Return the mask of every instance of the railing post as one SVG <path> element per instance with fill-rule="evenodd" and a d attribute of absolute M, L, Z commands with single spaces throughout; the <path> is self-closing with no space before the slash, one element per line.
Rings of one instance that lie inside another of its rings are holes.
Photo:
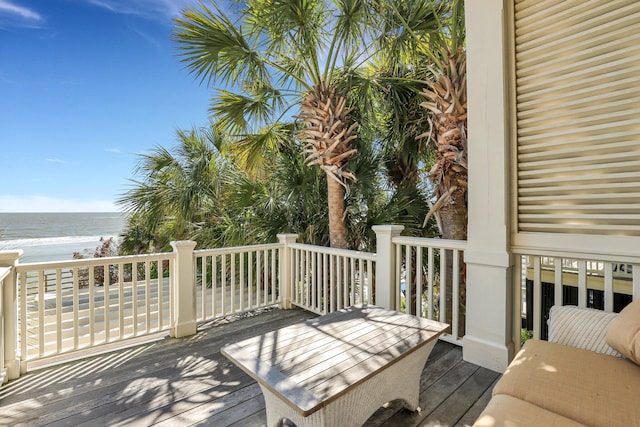
<path fill-rule="evenodd" d="M 177 338 L 183 337 L 195 334 L 197 330 L 196 315 L 196 303 L 194 269 L 194 250 L 197 243 L 193 241 L 175 241 L 170 243 L 176 255 L 174 259 L 173 274 L 173 279 L 171 282 L 171 292 L 173 315 L 174 322 L 171 326 L 170 331 L 171 336 Z"/>
<path fill-rule="evenodd" d="M 292 307 L 291 300 L 293 292 L 293 284 L 291 276 L 291 254 L 289 249 L 289 245 L 296 242 L 298 235 L 296 234 L 277 234 L 280 243 L 284 246 L 280 250 L 280 264 L 279 262 L 280 270 L 280 307 L 283 309 L 291 309 Z"/>
<path fill-rule="evenodd" d="M 376 234 L 376 269 L 375 292 L 375 304 L 386 309 L 395 309 L 396 305 L 395 282 L 397 279 L 395 276 L 396 252 L 392 241 L 393 237 L 399 236 L 404 229 L 404 226 L 396 225 L 377 225 L 372 227 L 373 230 Z"/>
<path fill-rule="evenodd" d="M 4 321 L 4 328 L 3 335 L 0 339 L 4 340 L 4 364 L 6 371 L 6 380 L 14 379 L 20 377 L 20 359 L 18 355 L 18 306 L 17 301 L 18 291 L 17 286 L 18 282 L 16 268 L 23 253 L 22 249 L 15 251 L 4 251 L 0 252 L 0 267 L 7 267 L 11 268 L 10 274 L 5 278 L 1 291 L 3 293 L 2 298 Z"/>

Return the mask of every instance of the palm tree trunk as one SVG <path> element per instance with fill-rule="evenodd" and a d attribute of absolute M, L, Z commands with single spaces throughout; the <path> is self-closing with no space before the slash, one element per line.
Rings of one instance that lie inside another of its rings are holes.
<path fill-rule="evenodd" d="M 442 239 L 467 240 L 467 207 L 464 198 L 464 194 L 454 194 L 451 199 L 440 210 L 442 226 Z M 460 277 L 459 284 L 459 300 L 457 301 L 459 309 L 458 328 L 458 332 L 460 336 L 464 336 L 466 327 L 466 281 L 465 266 L 461 259 L 459 272 Z M 445 284 L 441 284 L 441 286 L 446 286 L 446 300 L 447 314 L 446 319 L 447 323 L 452 324 L 453 294 L 453 275 L 457 273 L 453 269 L 453 251 L 447 249 L 446 253 L 447 259 L 446 265 L 447 271 L 447 279 Z M 456 196 L 463 198 L 459 201 Z"/>
<path fill-rule="evenodd" d="M 327 174 L 328 203 L 329 215 L 329 230 L 330 246 L 334 248 L 348 249 L 347 236 L 347 231 L 345 219 L 345 203 L 344 199 L 345 191 L 343 186 L 330 176 Z"/>

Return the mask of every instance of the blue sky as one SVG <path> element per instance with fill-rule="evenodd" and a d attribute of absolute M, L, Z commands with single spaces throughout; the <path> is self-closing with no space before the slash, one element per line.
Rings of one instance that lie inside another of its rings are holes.
<path fill-rule="evenodd" d="M 171 40 L 172 21 L 187 4 L 197 4 L 197 0 L 0 0 L 0 183 L 0 212 L 27 212 L 113 211 L 117 209 L 113 202 L 130 187 L 139 153 L 148 152 L 158 145 L 169 147 L 176 143 L 175 130 L 206 126 L 212 89 L 203 86 L 191 76 L 179 61 L 176 44 Z"/>

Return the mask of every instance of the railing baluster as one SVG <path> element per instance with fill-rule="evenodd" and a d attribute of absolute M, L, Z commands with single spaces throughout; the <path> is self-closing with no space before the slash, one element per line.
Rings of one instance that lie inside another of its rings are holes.
<path fill-rule="evenodd" d="M 102 265 L 103 271 L 103 279 L 104 301 L 104 305 L 103 309 L 104 313 L 104 317 L 105 337 L 104 342 L 106 343 L 110 342 L 110 278 L 108 265 Z"/>
<path fill-rule="evenodd" d="M 402 245 L 396 245 L 396 272 L 395 276 L 396 278 L 395 282 L 393 286 L 395 297 L 393 298 L 395 301 L 395 310 L 400 311 L 401 306 L 400 305 L 400 290 L 402 258 Z"/>
<path fill-rule="evenodd" d="M 558 257 L 554 257 L 554 304 L 561 305 L 563 304 L 562 297 L 563 289 L 563 276 L 562 259 Z"/>
<path fill-rule="evenodd" d="M 122 275 L 123 268 L 123 264 L 121 263 L 117 265 L 118 283 L 117 281 L 118 291 L 118 296 L 119 332 L 119 339 L 123 339 L 125 330 L 125 315 L 124 311 L 125 309 L 124 296 L 123 273 Z M 116 265 L 113 266 L 116 267 Z"/>
<path fill-rule="evenodd" d="M 433 320 L 434 318 L 434 248 L 430 246 L 428 249 L 428 319 Z"/>
<path fill-rule="evenodd" d="M 230 254 L 230 289 L 231 293 L 230 300 L 230 313 L 234 313 L 236 310 L 236 279 L 235 281 L 236 275 L 236 271 L 235 254 Z"/>
<path fill-rule="evenodd" d="M 419 317 L 423 317 L 422 302 L 423 294 L 422 285 L 423 287 L 422 281 L 423 277 L 422 270 L 422 247 L 417 245 L 416 250 L 416 306 L 416 310 L 415 314 Z"/>
<path fill-rule="evenodd" d="M 526 271 L 526 264 L 523 269 L 524 257 L 519 255 L 516 259 L 514 270 L 515 278 L 515 285 L 513 290 L 514 294 L 514 301 L 517 301 L 513 306 L 513 331 L 512 336 L 514 344 L 514 351 L 515 353 L 519 352 L 521 345 L 522 315 L 522 293 L 523 275 Z"/>
<path fill-rule="evenodd" d="M 27 311 L 27 272 L 20 273 L 20 286 L 19 290 L 20 308 L 20 344 L 22 359 L 24 360 L 28 359 L 29 355 L 27 351 L 27 345 L 28 341 L 27 332 L 27 325 L 29 318 Z"/>
<path fill-rule="evenodd" d="M 310 271 L 311 279 L 311 283 L 312 303 L 311 303 L 314 310 L 318 309 L 317 303 L 318 299 L 317 298 L 317 280 L 316 276 L 317 266 L 317 258 L 316 254 L 313 254 L 311 260 L 311 273 Z"/>
<path fill-rule="evenodd" d="M 446 317 L 448 308 L 447 305 L 447 285 L 446 250 L 441 248 L 439 252 L 440 252 L 440 284 L 439 288 L 440 294 L 439 308 L 440 314 L 439 322 L 446 322 Z"/>
<path fill-rule="evenodd" d="M 336 293 L 338 298 L 337 305 L 336 309 L 339 310 L 345 307 L 344 296 L 344 291 L 343 274 L 344 268 L 343 257 L 336 255 L 336 273 L 335 271 L 336 279 Z"/>
<path fill-rule="evenodd" d="M 38 352 L 40 357 L 44 356 L 45 349 L 44 344 L 45 346 L 45 280 L 44 271 L 40 270 L 38 273 L 38 320 L 37 318 L 38 326 Z"/>
<path fill-rule="evenodd" d="M 329 303 L 330 311 L 332 312 L 336 310 L 336 285 L 334 281 L 335 277 L 335 255 L 329 255 L 329 276 L 327 279 L 329 282 L 329 299 L 330 299 Z"/>
<path fill-rule="evenodd" d="M 248 297 L 248 307 L 252 308 L 260 303 L 257 299 L 255 306 L 253 302 L 254 287 L 255 287 L 253 275 L 254 258 L 254 251 L 248 251 L 248 283 L 249 288 Z"/>
<path fill-rule="evenodd" d="M 452 287 L 452 335 L 454 339 L 458 339 L 459 321 L 458 323 L 459 315 L 459 281 L 460 277 L 459 252 L 457 249 L 454 249 L 452 254 L 453 258 Z"/>
<path fill-rule="evenodd" d="M 405 245 L 405 254 L 406 258 L 405 265 L 406 265 L 405 272 L 405 309 L 406 313 L 411 313 L 412 288 L 411 285 L 413 280 L 412 269 L 413 265 L 412 260 L 412 254 L 413 250 L 412 246 Z"/>
<path fill-rule="evenodd" d="M 372 261 L 368 260 L 366 261 L 367 277 L 367 289 L 368 295 L 367 293 L 368 302 L 372 303 L 376 303 L 373 300 L 373 270 Z"/>
<path fill-rule="evenodd" d="M 586 260 L 578 260 L 578 306 L 584 309 L 587 305 L 587 283 L 586 264 Z"/>
<path fill-rule="evenodd" d="M 541 257 L 533 257 L 534 264 L 533 293 L 533 306 L 534 314 L 533 335 L 535 339 L 540 339 L 541 333 L 541 295 L 542 291 L 541 276 Z"/>
<path fill-rule="evenodd" d="M 605 263 L 604 266 L 604 310 L 607 312 L 613 312 L 614 303 L 613 276 L 613 265 L 610 263 Z"/>
<path fill-rule="evenodd" d="M 355 259 L 351 258 L 350 263 L 351 271 L 349 284 L 351 292 L 351 297 L 349 305 L 353 305 L 357 303 L 356 296 L 356 263 L 363 261 L 360 259 Z M 360 266 L 360 270 L 362 270 L 361 265 Z M 360 286 L 361 289 L 361 283 Z"/>
<path fill-rule="evenodd" d="M 89 266 L 88 268 L 89 278 L 88 276 L 89 296 L 89 326 L 90 342 L 90 346 L 94 346 L 95 342 L 95 333 L 96 335 L 95 326 L 96 317 L 95 310 L 95 277 L 94 275 L 95 271 L 94 266 Z"/>
<path fill-rule="evenodd" d="M 151 278 L 150 280 L 151 272 L 151 261 L 146 259 L 145 264 L 145 310 L 145 314 L 146 332 L 149 333 L 151 329 L 151 294 L 150 296 L 151 288 Z"/>
<path fill-rule="evenodd" d="M 221 258 L 221 312 L 222 316 L 225 316 L 227 312 L 226 307 L 227 302 L 226 299 L 226 255 L 222 253 Z"/>
<path fill-rule="evenodd" d="M 158 296 L 157 299 L 157 319 L 158 326 L 157 330 L 162 330 L 164 322 L 164 259 L 157 259 L 157 269 L 158 271 L 156 284 Z M 170 296 L 170 300 L 172 299 Z M 171 312 L 174 310 L 170 310 Z M 172 324 L 173 322 L 169 323 Z"/>
<path fill-rule="evenodd" d="M 195 258 L 197 259 L 196 264 L 197 265 L 199 259 L 200 269 L 200 316 L 199 320 L 205 320 L 207 317 L 207 300 L 206 296 L 207 282 L 207 257 L 205 256 Z"/>
<path fill-rule="evenodd" d="M 343 281 L 343 307 L 347 307 L 350 305 L 349 300 L 349 287 L 350 285 L 348 280 L 349 260 L 347 257 L 342 257 L 342 263 L 343 267 L 342 271 Z"/>
<path fill-rule="evenodd" d="M 269 281 L 270 285 L 270 301 L 272 304 L 276 302 L 276 297 L 278 293 L 277 288 L 278 279 L 279 275 L 277 273 L 277 253 L 276 249 L 270 249 L 271 259 L 271 280 Z"/>
<path fill-rule="evenodd" d="M 218 282 L 219 284 L 218 277 L 218 273 L 217 269 L 218 261 L 218 256 L 213 254 L 212 259 L 212 285 L 211 289 L 212 299 L 212 316 L 214 319 L 217 315 L 218 298 L 217 296 Z"/>
<path fill-rule="evenodd" d="M 138 336 L 138 301 L 137 278 L 137 263 L 133 261 L 130 265 L 131 273 L 131 281 L 132 303 L 132 316 L 133 337 Z"/>
<path fill-rule="evenodd" d="M 323 314 L 327 314 L 330 306 L 329 295 L 329 256 L 326 252 L 323 255 Z"/>
<path fill-rule="evenodd" d="M 55 274 L 55 284 L 54 288 L 56 301 L 55 307 L 56 319 L 56 337 L 57 351 L 59 354 L 62 350 L 62 341 L 63 337 L 62 320 L 62 279 L 61 269 L 57 268 Z M 76 310 L 74 307 L 74 313 Z"/>
<path fill-rule="evenodd" d="M 269 281 L 270 283 L 269 276 L 269 253 L 267 249 L 265 249 L 264 252 L 264 300 L 263 304 L 266 305 L 269 300 Z"/>
<path fill-rule="evenodd" d="M 240 311 L 244 311 L 244 303 L 246 283 L 245 274 L 245 267 L 244 261 L 245 257 L 245 253 L 242 251 L 239 255 L 240 269 L 240 292 L 239 305 Z"/>
<path fill-rule="evenodd" d="M 78 269 L 79 268 L 75 267 L 71 270 L 73 279 L 72 282 L 73 290 L 72 288 L 73 296 L 73 346 L 74 350 L 78 349 L 80 345 L 79 338 L 79 309 L 80 311 L 79 302 L 79 290 Z"/>

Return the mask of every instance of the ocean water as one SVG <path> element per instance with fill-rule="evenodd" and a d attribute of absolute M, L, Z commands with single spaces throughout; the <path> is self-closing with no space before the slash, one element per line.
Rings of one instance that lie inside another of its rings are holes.
<path fill-rule="evenodd" d="M 68 260 L 73 258 L 73 252 L 79 252 L 84 255 L 92 255 L 98 245 L 101 237 L 107 238 L 112 237 L 117 238 L 124 230 L 126 223 L 125 214 L 117 213 L 0 213 L 0 251 L 7 250 L 21 249 L 25 252 L 20 259 L 20 263 L 31 262 Z"/>

